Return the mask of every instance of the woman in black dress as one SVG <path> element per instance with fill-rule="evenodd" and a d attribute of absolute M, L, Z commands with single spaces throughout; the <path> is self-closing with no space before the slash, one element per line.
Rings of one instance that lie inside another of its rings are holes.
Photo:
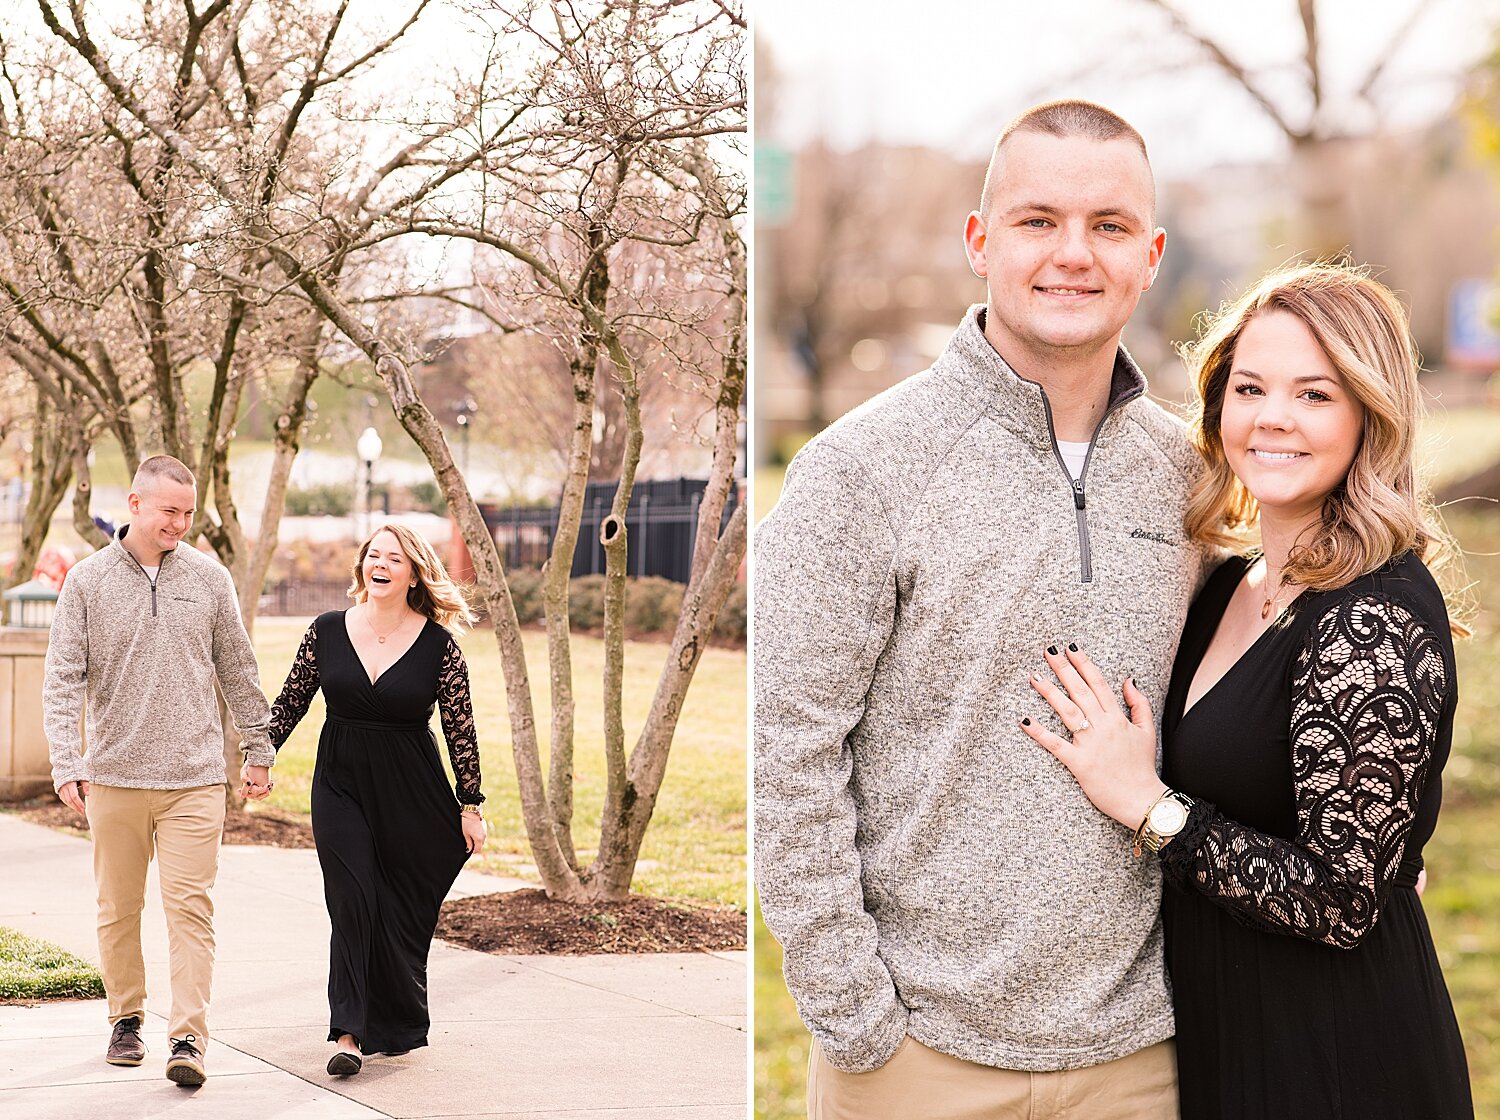
<path fill-rule="evenodd" d="M 361 546 L 349 594 L 357 605 L 319 616 L 309 628 L 272 713 L 271 737 L 278 749 L 291 733 L 321 686 L 327 707 L 311 790 L 312 822 L 332 928 L 328 990 L 331 1018 L 329 1040 L 338 1044 L 327 1071 L 338 1076 L 359 1072 L 363 1054 L 404 1052 L 428 1044 L 427 957 L 442 901 L 467 858 L 485 843 L 479 761 L 466 665 L 454 634 L 474 617 L 428 542 L 402 525 L 385 525 Z M 428 722 L 436 702 L 457 784 L 457 798 L 444 772 Z"/>
<path fill-rule="evenodd" d="M 1156 735 L 1146 697 L 1126 680 L 1127 716 L 1097 668 L 1075 647 L 1045 656 L 1057 679 L 1033 682 L 1073 736 L 1064 740 L 1032 721 L 1022 729 L 1065 764 L 1098 808 L 1134 832 L 1135 852 L 1157 851 L 1164 876 L 1163 917 L 1176 1012 L 1181 1112 L 1184 1120 L 1457 1120 L 1474 1116 L 1463 1046 L 1416 887 L 1425 843 L 1436 823 L 1457 695 L 1450 623 L 1444 600 L 1424 561 L 1445 552 L 1447 543 L 1415 481 L 1413 448 L 1420 409 L 1415 356 L 1401 306 L 1388 290 L 1352 268 L 1305 266 L 1271 275 L 1218 315 L 1192 353 L 1201 410 L 1192 434 L 1208 465 L 1189 509 L 1187 531 L 1205 546 L 1247 547 L 1246 532 L 1260 534 L 1255 555 L 1233 555 L 1212 574 L 1189 614 L 1164 708 L 1162 779 L 1155 771 Z"/>

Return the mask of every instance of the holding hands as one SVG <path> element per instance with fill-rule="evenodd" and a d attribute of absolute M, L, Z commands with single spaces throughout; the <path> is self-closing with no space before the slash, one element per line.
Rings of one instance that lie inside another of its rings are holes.
<path fill-rule="evenodd" d="M 1072 643 L 1065 650 L 1050 646 L 1043 657 L 1053 677 L 1033 673 L 1029 682 L 1072 733 L 1071 741 L 1056 735 L 1029 717 L 1022 720 L 1021 729 L 1067 767 L 1097 809 L 1125 826 L 1134 830 L 1157 798 L 1168 788 L 1156 774 L 1156 734 L 1149 701 L 1129 677 L 1123 683 L 1123 696 L 1130 709 L 1127 716 L 1099 669 Z"/>
<path fill-rule="evenodd" d="M 237 792 L 242 799 L 261 801 L 269 797 L 275 783 L 269 778 L 269 767 L 247 764 L 242 767 L 240 786 Z"/>

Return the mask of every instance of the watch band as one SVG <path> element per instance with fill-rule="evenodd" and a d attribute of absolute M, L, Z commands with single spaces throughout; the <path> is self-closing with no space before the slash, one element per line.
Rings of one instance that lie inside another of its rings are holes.
<path fill-rule="evenodd" d="M 1141 857 L 1143 849 L 1156 853 L 1185 827 L 1187 816 L 1194 804 L 1193 799 L 1177 791 L 1167 788 L 1149 807 L 1134 835 L 1132 849 L 1133 855 L 1137 858 Z M 1163 802 L 1170 800 L 1179 805 L 1183 811 L 1183 824 L 1169 833 L 1158 832 L 1151 824 L 1152 815 Z"/>

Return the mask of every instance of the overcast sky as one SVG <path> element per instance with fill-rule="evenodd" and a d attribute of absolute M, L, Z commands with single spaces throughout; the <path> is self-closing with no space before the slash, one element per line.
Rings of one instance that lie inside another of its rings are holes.
<path fill-rule="evenodd" d="M 796 146 L 819 134 L 839 146 L 855 146 L 869 139 L 936 146 L 969 158 L 982 158 L 1005 120 L 1040 98 L 1080 96 L 1108 103 L 1144 132 L 1158 169 L 1168 175 L 1208 164 L 1274 155 L 1281 135 L 1250 100 L 1202 65 L 1146 0 L 1068 0 L 1058 3 L 931 0 L 902 4 L 847 0 L 752 0 L 755 32 L 781 75 L 773 112 L 758 120 L 757 135 Z M 1429 120 L 1450 110 L 1462 75 L 1491 44 L 1500 13 L 1496 0 L 1426 0 L 1423 16 L 1403 39 L 1381 86 L 1384 121 L 1395 127 Z M 1199 29 L 1214 34 L 1245 67 L 1277 67 L 1284 104 L 1295 114 L 1301 35 L 1294 0 L 1177 1 Z M 1414 7 L 1412 0 L 1319 0 L 1320 28 L 1327 86 L 1347 99 Z M 1364 130 L 1369 112 L 1353 103 L 1341 117 Z"/>

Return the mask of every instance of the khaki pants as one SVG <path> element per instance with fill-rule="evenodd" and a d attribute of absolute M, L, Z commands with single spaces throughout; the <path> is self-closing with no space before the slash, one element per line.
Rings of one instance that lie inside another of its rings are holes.
<path fill-rule="evenodd" d="M 122 788 L 92 784 L 85 804 L 92 836 L 99 911 L 98 934 L 102 972 L 111 1024 L 127 1016 L 145 1016 L 146 980 L 140 933 L 148 866 L 154 852 L 157 858 L 168 934 L 172 1003 L 168 1036 L 177 1040 L 191 1035 L 201 1053 L 208 1040 L 207 1019 L 214 951 L 213 906 L 208 893 L 215 880 L 226 807 L 223 785 L 170 790 Z"/>
<path fill-rule="evenodd" d="M 850 1074 L 833 1068 L 815 1040 L 808 1065 L 808 1120 L 1133 1120 L 1178 1120 L 1175 1046 L 1170 1040 L 1108 1063 L 1079 1070 L 1034 1073 L 991 1068 L 937 1052 L 908 1037 L 885 1066 L 867 1073 Z"/>

